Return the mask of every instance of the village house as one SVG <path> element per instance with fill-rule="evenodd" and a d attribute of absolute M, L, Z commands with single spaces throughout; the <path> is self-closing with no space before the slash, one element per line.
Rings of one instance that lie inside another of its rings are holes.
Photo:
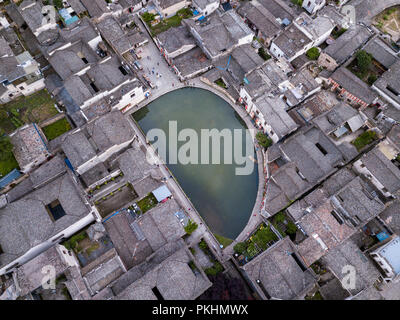
<path fill-rule="evenodd" d="M 232 9 L 221 14 L 216 12 L 209 16 L 207 23 L 198 22 L 188 19 L 184 20 L 192 35 L 196 40 L 197 44 L 201 48 L 208 58 L 214 61 L 219 58 L 232 52 L 233 49 L 244 44 L 252 43 L 254 34 L 242 20 Z"/>
<path fill-rule="evenodd" d="M 365 125 L 367 119 L 358 111 L 347 104 L 342 102 L 336 106 L 332 109 L 314 119 L 313 122 L 316 125 L 327 135 L 331 137 L 336 140 L 341 138 L 348 134 L 353 133 L 357 131 Z"/>
<path fill-rule="evenodd" d="M 346 288 L 351 296 L 355 296 L 373 286 L 381 277 L 379 272 L 375 266 L 372 260 L 367 257 L 365 253 L 362 252 L 355 241 L 350 238 L 341 244 L 332 249 L 324 256 L 320 260 L 323 266 L 333 274 L 340 281 L 342 281 L 344 277 L 343 268 L 350 265 L 354 267 L 356 275 L 354 288 L 350 287 Z"/>
<path fill-rule="evenodd" d="M 400 61 L 398 61 L 392 65 L 371 87 L 380 95 L 390 103 L 398 109 L 400 109 L 400 88 L 399 83 L 400 65 Z"/>
<path fill-rule="evenodd" d="M 270 48 L 270 52 L 277 58 L 283 57 L 290 62 L 306 52 L 313 47 L 317 47 L 325 41 L 330 35 L 335 26 L 331 19 L 323 16 L 318 16 L 317 18 L 313 19 L 305 13 L 301 13 L 294 21 L 294 22 L 272 41 Z"/>
<path fill-rule="evenodd" d="M 246 2 L 246 3 L 238 9 L 238 14 L 242 16 L 251 29 L 255 32 L 255 34 L 260 41 L 264 43 L 268 46 L 274 37 L 278 35 L 281 30 L 283 29 L 283 25 L 279 24 L 275 16 L 271 13 L 261 4 L 257 1 Z"/>
<path fill-rule="evenodd" d="M 315 79 L 311 72 L 305 68 L 304 68 L 292 75 L 289 81 L 282 85 L 283 87 L 283 99 L 289 107 L 293 107 L 299 104 L 309 97 L 321 90 L 321 80 Z"/>
<path fill-rule="evenodd" d="M 186 7 L 190 4 L 190 2 L 186 0 L 154 0 L 154 4 L 159 12 L 163 18 L 167 18 L 173 16 L 180 10 Z"/>
<path fill-rule="evenodd" d="M 58 26 L 56 22 L 56 18 L 52 12 L 48 11 L 49 9 L 44 8 L 41 1 L 25 0 L 17 6 L 17 10 L 22 17 L 25 22 L 35 36 L 37 36 L 41 33 L 48 30 L 52 29 L 56 29 Z"/>
<path fill-rule="evenodd" d="M 388 198 L 395 198 L 397 193 L 400 189 L 400 169 L 397 167 L 376 147 L 371 151 L 363 155 L 359 160 L 355 162 L 353 168 L 361 175 L 370 180 L 383 195 Z"/>
<path fill-rule="evenodd" d="M 8 201 L 0 207 L 0 228 L 1 232 L 0 241 L 0 274 L 8 273 L 32 259 L 57 243 L 71 236 L 78 231 L 98 218 L 97 210 L 88 203 L 75 177 L 69 172 L 62 158 L 56 157 L 35 170 L 28 178 L 9 191 L 5 196 Z"/>
<path fill-rule="evenodd" d="M 254 101 L 254 110 L 249 114 L 255 116 L 255 125 L 261 127 L 265 133 L 267 133 L 274 143 L 276 143 L 286 136 L 298 129 L 298 126 L 286 111 L 286 105 L 284 101 L 279 97 L 271 98 L 266 95 L 260 97 Z"/>
<path fill-rule="evenodd" d="M 375 248 L 370 251 L 370 255 L 375 262 L 379 265 L 379 269 L 383 271 L 385 281 L 397 281 L 400 273 L 400 264 L 399 260 L 400 242 L 400 237 L 397 235 L 392 235 L 392 236 L 385 241 L 385 242 L 378 245 L 378 248 Z"/>
<path fill-rule="evenodd" d="M 302 6 L 305 10 L 312 15 L 316 13 L 319 10 L 323 8 L 326 4 L 326 0 L 304 0 Z"/>
<path fill-rule="evenodd" d="M 312 289 L 316 282 L 316 277 L 312 269 L 307 268 L 297 251 L 295 246 L 288 236 L 272 246 L 254 259 L 246 264 L 242 268 L 246 278 L 257 293 L 265 300 L 273 300 L 277 299 L 282 300 L 300 299 L 304 297 L 308 291 Z"/>
<path fill-rule="evenodd" d="M 69 162 L 73 168 L 78 174 L 82 174 L 108 158 L 115 153 L 127 147 L 134 139 L 134 132 L 129 122 L 123 116 L 121 112 L 117 111 L 113 111 L 103 116 L 93 120 L 86 124 L 86 126 L 77 129 L 71 132 L 63 139 L 62 148 Z"/>
<path fill-rule="evenodd" d="M 100 21 L 97 25 L 97 27 L 103 39 L 107 41 L 107 42 L 118 55 L 122 56 L 131 50 L 140 46 L 148 42 L 147 38 L 140 32 L 136 30 L 132 30 L 128 31 L 124 28 L 116 18 L 112 16 L 108 16 Z"/>
<path fill-rule="evenodd" d="M 296 241 L 297 248 L 301 256 L 305 261 L 308 267 L 318 260 L 332 249 L 344 242 L 370 221 L 383 211 L 385 207 L 376 195 L 373 196 L 373 189 L 359 177 L 352 177 L 348 172 L 338 173 L 333 177 L 333 183 L 340 182 L 334 186 L 338 191 L 333 194 L 329 188 L 324 188 L 324 185 L 290 207 L 287 210 L 293 218 L 302 234 L 300 240 Z"/>
<path fill-rule="evenodd" d="M 270 59 L 260 67 L 252 71 L 246 75 L 246 79 L 241 86 L 240 91 L 240 97 L 239 102 L 243 103 L 248 113 L 255 112 L 254 107 L 254 100 L 265 94 L 272 97 L 280 96 L 284 89 L 284 88 L 289 86 L 289 75 L 292 73 L 293 69 L 290 65 L 283 60 L 278 61 L 274 59 Z"/>
<path fill-rule="evenodd" d="M 88 113 L 100 105 L 107 105 L 102 109 L 127 110 L 145 99 L 142 85 L 134 76 L 128 66 L 115 55 L 101 49 L 102 38 L 89 19 L 85 18 L 72 28 L 65 28 L 50 37 L 54 38 L 50 46 L 43 42 L 40 47 L 57 74 L 47 78 L 46 83 L 51 94 L 55 96 L 58 102 L 66 108 L 73 121 L 79 126 L 90 120 Z M 124 48 L 117 47 L 123 51 L 127 44 L 123 44 Z"/>
<path fill-rule="evenodd" d="M 195 15 L 197 20 L 199 20 L 204 19 L 201 17 L 206 17 L 208 16 L 216 10 L 217 10 L 220 4 L 220 1 L 216 0 L 193 0 L 191 5 L 195 8 L 194 15 Z"/>
<path fill-rule="evenodd" d="M 331 91 L 337 92 L 338 96 L 343 98 L 348 103 L 355 106 L 359 106 L 363 108 L 363 109 L 374 103 L 377 99 L 377 95 L 371 90 L 369 86 L 360 79 L 349 70 L 346 67 L 342 66 L 335 71 L 329 78 L 328 80 L 331 85 Z"/>
<path fill-rule="evenodd" d="M 301 129 L 291 137 L 267 150 L 267 160 L 269 173 L 269 177 L 267 182 L 266 195 L 263 214 L 270 217 L 283 209 L 313 187 L 320 183 L 329 176 L 337 171 L 339 167 L 344 165 L 354 157 L 354 152 L 344 145 L 337 146 L 317 127 L 312 126 L 310 127 Z"/>
<path fill-rule="evenodd" d="M 0 35 L 0 103 L 6 103 L 22 95 L 27 96 L 37 91 L 42 90 L 45 86 L 44 78 L 40 70 L 40 66 L 31 55 L 29 52 L 24 50 L 20 44 L 13 46 L 14 51 L 4 37 Z M 16 37 L 16 41 L 19 41 L 12 28 L 8 27 L 5 31 L 12 38 Z M 17 48 L 21 48 L 22 49 L 17 51 Z"/>
<path fill-rule="evenodd" d="M 317 63 L 323 67 L 327 67 L 328 70 L 333 71 L 337 68 L 336 67 L 342 64 L 355 54 L 356 51 L 368 41 L 372 34 L 365 26 L 357 25 L 352 27 L 343 33 L 340 37 L 335 40 L 332 40 L 333 43 L 329 44 L 327 48 L 323 51 L 323 55 L 320 56 Z"/>

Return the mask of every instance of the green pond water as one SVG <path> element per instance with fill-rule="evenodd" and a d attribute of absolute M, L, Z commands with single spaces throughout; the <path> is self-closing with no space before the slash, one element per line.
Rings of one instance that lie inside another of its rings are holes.
<path fill-rule="evenodd" d="M 167 134 L 167 165 L 213 233 L 232 239 L 236 239 L 247 223 L 254 206 L 258 189 L 258 173 L 257 164 L 254 164 L 254 169 L 250 175 L 235 175 L 235 169 L 245 165 L 229 164 L 169 164 L 168 141 L 170 121 L 177 121 L 178 134 L 181 129 L 190 128 L 195 130 L 200 135 L 200 129 L 247 129 L 244 122 L 228 103 L 216 95 L 206 90 L 195 88 L 184 88 L 169 93 L 152 102 L 147 106 L 136 112 L 133 116 L 146 135 L 150 129 L 160 128 Z M 245 155 L 245 140 L 243 135 L 243 155 Z M 252 157 L 256 158 L 254 148 L 251 149 Z M 182 146 L 186 142 L 178 142 L 178 149 Z M 221 151 L 224 146 L 223 140 L 221 140 Z M 201 159 L 201 151 L 199 147 L 199 159 Z M 210 160 L 212 154 L 210 150 Z"/>

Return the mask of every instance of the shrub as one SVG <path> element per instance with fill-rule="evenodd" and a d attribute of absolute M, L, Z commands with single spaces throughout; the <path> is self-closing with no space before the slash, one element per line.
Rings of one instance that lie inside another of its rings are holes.
<path fill-rule="evenodd" d="M 261 132 L 259 132 L 256 134 L 256 138 L 259 144 L 266 149 L 271 145 L 272 145 L 272 140 L 265 134 Z"/>
<path fill-rule="evenodd" d="M 154 19 L 155 15 L 148 12 L 146 12 L 142 14 L 142 19 L 147 23 L 151 22 Z"/>
<path fill-rule="evenodd" d="M 262 47 L 258 49 L 258 53 L 261 57 L 262 58 L 265 60 L 269 60 L 271 57 L 270 55 L 266 53 L 264 48 Z"/>
<path fill-rule="evenodd" d="M 320 52 L 318 48 L 314 47 L 310 48 L 306 53 L 306 56 L 311 60 L 317 60 L 319 58 L 320 54 Z"/>
<path fill-rule="evenodd" d="M 294 223 L 290 221 L 286 227 L 286 233 L 289 234 L 295 234 L 297 231 L 297 227 Z"/>
<path fill-rule="evenodd" d="M 184 229 L 185 229 L 185 232 L 189 235 L 190 235 L 197 229 L 198 225 L 194 221 L 190 220 L 189 221 L 187 225 L 186 225 Z"/>
<path fill-rule="evenodd" d="M 374 74 L 373 74 L 368 77 L 368 81 L 369 85 L 371 85 L 377 80 L 377 76 Z"/>
<path fill-rule="evenodd" d="M 243 253 L 247 248 L 247 244 L 244 242 L 241 242 L 237 243 L 234 247 L 234 251 L 239 254 Z"/>
<path fill-rule="evenodd" d="M 224 271 L 224 268 L 220 262 L 216 262 L 213 267 L 207 268 L 204 271 L 207 275 L 214 276 L 223 271 Z"/>
<path fill-rule="evenodd" d="M 207 250 L 208 250 L 208 246 L 206 242 L 203 240 L 202 239 L 199 243 L 199 245 L 200 249 L 204 251 Z"/>

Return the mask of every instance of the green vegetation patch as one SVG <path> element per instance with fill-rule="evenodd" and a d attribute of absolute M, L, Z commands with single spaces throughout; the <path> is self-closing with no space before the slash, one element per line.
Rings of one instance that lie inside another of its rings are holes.
<path fill-rule="evenodd" d="M 18 168 L 19 166 L 16 160 L 12 151 L 13 150 L 13 146 L 8 136 L 4 135 L 0 132 L 0 171 L 1 177 L 6 175 L 13 170 Z"/>
<path fill-rule="evenodd" d="M 319 58 L 320 54 L 320 52 L 318 48 L 314 47 L 310 48 L 306 53 L 306 57 L 307 55 L 308 59 L 313 60 L 317 60 Z"/>
<path fill-rule="evenodd" d="M 336 39 L 342 35 L 343 33 L 347 31 L 347 29 L 346 28 L 342 28 L 337 30 L 335 29 L 333 30 L 331 34 L 334 39 Z"/>
<path fill-rule="evenodd" d="M 58 114 L 57 110 L 54 106 L 55 102 L 45 89 L 26 97 L 21 97 L 0 106 L 0 110 L 6 111 L 7 115 L 8 116 L 4 117 L 4 111 L 0 117 L 0 129 L 3 129 L 6 133 L 10 133 L 27 123 L 40 123 Z"/>
<path fill-rule="evenodd" d="M 241 254 L 245 255 L 250 258 L 254 257 L 261 251 L 266 250 L 271 242 L 275 242 L 279 240 L 276 234 L 272 231 L 270 226 L 266 226 L 265 224 L 261 224 L 257 230 L 246 242 L 242 242 L 238 243 L 234 246 L 234 250 L 237 254 Z"/>
<path fill-rule="evenodd" d="M 184 227 L 185 232 L 189 235 L 190 235 L 197 229 L 198 225 L 194 221 L 190 220 L 189 220 L 188 224 Z"/>
<path fill-rule="evenodd" d="M 367 131 L 363 133 L 353 141 L 352 140 L 352 144 L 356 147 L 358 151 L 360 151 L 366 146 L 370 144 L 374 141 L 378 139 L 377 135 L 375 131 Z"/>
<path fill-rule="evenodd" d="M 258 132 L 256 135 L 256 138 L 259 144 L 266 149 L 270 146 L 272 145 L 272 141 L 267 135 L 262 132 Z"/>
<path fill-rule="evenodd" d="M 152 193 L 149 193 L 147 196 L 137 202 L 138 207 L 141 209 L 142 213 L 144 213 L 146 212 L 157 205 L 158 203 L 157 199 L 155 197 Z"/>
<path fill-rule="evenodd" d="M 169 28 L 173 27 L 177 27 L 181 25 L 181 20 L 189 18 L 193 16 L 193 15 L 192 11 L 188 8 L 184 8 L 178 11 L 177 11 L 176 15 L 166 19 L 162 19 L 159 23 L 153 26 L 152 27 L 151 23 L 154 19 L 156 15 L 146 12 L 142 14 L 142 18 L 147 24 L 150 29 L 153 36 L 154 36 L 168 30 Z"/>
<path fill-rule="evenodd" d="M 221 263 L 217 261 L 218 262 L 215 262 L 213 266 L 209 268 L 207 268 L 203 271 L 209 276 L 215 276 L 219 273 L 224 271 L 224 268 Z"/>
<path fill-rule="evenodd" d="M 227 87 L 223 80 L 220 78 L 218 79 L 217 79 L 214 83 L 221 87 L 225 89 L 227 89 Z"/>
<path fill-rule="evenodd" d="M 87 238 L 89 236 L 86 234 L 86 230 L 84 230 L 74 235 L 67 240 L 62 243 L 68 250 L 74 250 L 75 252 L 79 252 L 80 250 L 79 246 L 79 242 Z"/>
<path fill-rule="evenodd" d="M 71 126 L 65 117 L 43 128 L 42 129 L 45 135 L 49 141 L 54 139 L 69 131 L 71 128 Z"/>
<path fill-rule="evenodd" d="M 265 60 L 265 61 L 270 59 L 272 57 L 267 53 L 266 53 L 264 48 L 262 47 L 258 49 L 258 53 L 263 60 Z"/>
<path fill-rule="evenodd" d="M 222 236 L 217 234 L 214 234 L 215 238 L 217 239 L 219 243 L 225 247 L 229 246 L 233 241 L 233 240 Z"/>

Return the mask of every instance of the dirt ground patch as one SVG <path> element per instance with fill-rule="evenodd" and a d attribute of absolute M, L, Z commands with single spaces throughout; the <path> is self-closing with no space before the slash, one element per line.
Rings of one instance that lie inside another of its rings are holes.
<path fill-rule="evenodd" d="M 393 41 L 396 42 L 400 39 L 400 6 L 394 6 L 396 7 L 389 8 L 384 11 L 375 17 L 373 23 L 377 27 L 382 31 L 390 35 L 391 35 Z"/>

